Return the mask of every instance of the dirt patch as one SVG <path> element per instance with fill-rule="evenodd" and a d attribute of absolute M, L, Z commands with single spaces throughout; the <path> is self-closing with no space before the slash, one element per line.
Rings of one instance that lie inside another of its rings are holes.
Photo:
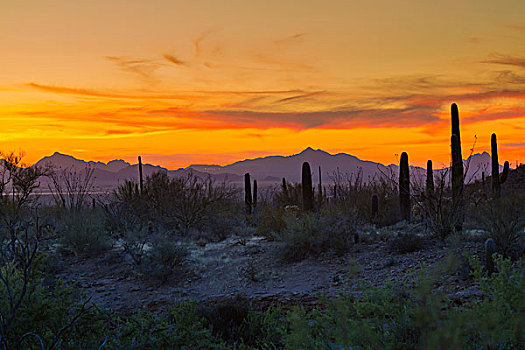
<path fill-rule="evenodd" d="M 275 303 L 313 305 L 321 294 L 333 296 L 344 290 L 353 291 L 355 277 L 366 280 L 376 287 L 392 281 L 404 280 L 409 275 L 409 271 L 417 271 L 422 265 L 431 266 L 446 256 L 447 249 L 442 241 L 430 240 L 421 251 L 403 254 L 395 254 L 390 251 L 388 243 L 384 242 L 358 244 L 348 253 L 339 257 L 326 255 L 318 259 L 310 259 L 294 263 L 285 263 L 278 256 L 278 242 L 269 242 L 259 236 L 244 240 L 231 238 L 219 243 L 209 243 L 204 246 L 189 242 L 188 247 L 190 252 L 186 266 L 163 284 L 148 280 L 138 274 L 119 248 L 114 249 L 97 258 L 83 259 L 59 256 L 63 269 L 57 277 L 76 283 L 100 306 L 109 310 L 127 313 L 143 307 L 157 311 L 178 300 L 196 300 L 200 303 L 210 303 L 240 295 L 248 298 L 251 302 L 263 306 Z M 458 285 L 457 290 L 463 291 L 462 280 L 452 281 Z"/>

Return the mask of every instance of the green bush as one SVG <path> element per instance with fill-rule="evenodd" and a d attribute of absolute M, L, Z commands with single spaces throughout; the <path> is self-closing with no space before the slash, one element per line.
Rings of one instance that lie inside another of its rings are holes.
<path fill-rule="evenodd" d="M 295 217 L 294 211 L 288 207 L 288 209 L 275 206 L 270 203 L 261 203 L 259 207 L 258 216 L 258 221 L 256 230 L 256 234 L 259 236 L 265 237 L 269 240 L 274 240 L 282 234 L 286 228 L 288 223 Z"/>
<path fill-rule="evenodd" d="M 523 345 L 524 333 L 522 325 L 525 304 L 522 293 L 525 283 L 523 269 L 511 270 L 510 260 L 505 260 L 500 257 L 496 259 L 499 272 L 487 277 L 477 259 L 472 259 L 473 275 L 476 283 L 480 285 L 483 291 L 483 297 L 468 300 L 461 306 L 452 305 L 443 289 L 435 290 L 435 284 L 439 281 L 443 282 L 444 266 L 440 265 L 432 270 L 422 269 L 417 278 L 418 283 L 415 288 L 410 288 L 405 284 L 390 285 L 380 288 L 371 288 L 369 283 L 362 282 L 358 283 L 359 295 L 343 293 L 339 297 L 322 301 L 320 308 L 307 312 L 302 309 L 296 309 L 289 314 L 291 328 L 286 338 L 286 345 L 288 349 L 420 349 L 517 349 Z"/>
<path fill-rule="evenodd" d="M 270 307 L 265 310 L 258 310 L 254 309 L 250 302 L 246 297 L 240 296 L 226 299 L 213 304 L 201 307 L 199 312 L 204 318 L 214 335 L 225 341 L 231 347 L 237 349 L 278 349 L 283 347 L 284 338 L 287 332 L 287 328 L 286 313 L 279 307 Z"/>
<path fill-rule="evenodd" d="M 278 238 L 283 242 L 281 249 L 281 255 L 287 261 L 299 261 L 311 256 L 315 257 L 326 252 L 332 252 L 338 255 L 341 255 L 348 251 L 355 239 L 355 227 L 342 217 L 337 217 L 336 215 L 315 213 L 306 213 L 298 218 L 289 218 L 285 229 Z"/>
<path fill-rule="evenodd" d="M 60 236 L 59 240 L 61 244 L 61 248 L 65 251 L 73 253 L 76 256 L 94 256 L 102 253 L 111 248 L 111 240 L 103 225 L 103 220 L 99 219 L 96 215 L 86 210 L 86 212 L 76 213 L 71 212 L 65 215 L 62 219 L 63 224 L 60 230 Z"/>
<path fill-rule="evenodd" d="M 140 272 L 149 278 L 155 279 L 165 282 L 175 271 L 175 270 L 182 267 L 186 260 L 188 253 L 187 249 L 172 239 L 163 235 L 156 235 L 152 240 L 151 249 L 147 251 L 145 258 L 141 262 L 138 266 Z"/>
<path fill-rule="evenodd" d="M 174 306 L 168 308 L 167 312 L 163 313 L 153 313 L 143 309 L 138 311 L 129 318 L 122 320 L 117 317 L 116 323 L 111 335 L 108 339 L 107 348 L 132 349 L 185 349 L 189 350 L 198 349 L 226 349 L 222 344 L 222 340 L 212 334 L 211 330 L 205 326 L 205 321 L 202 317 L 198 315 L 195 303 L 175 303 Z"/>
<path fill-rule="evenodd" d="M 138 225 L 131 230 L 122 233 L 121 242 L 125 254 L 129 256 L 139 272 L 146 277 L 159 280 L 165 282 L 168 278 L 177 268 L 181 268 L 185 261 L 188 254 L 187 249 L 176 240 L 169 233 L 157 228 L 151 222 L 144 226 Z"/>
<path fill-rule="evenodd" d="M 9 302 L 10 294 L 16 301 L 22 292 L 22 287 L 26 289 L 15 317 L 7 330 L 6 339 L 1 339 L 8 348 L 42 349 L 42 343 L 47 350 L 52 344 L 55 348 L 66 349 L 77 349 L 81 346 L 94 345 L 103 338 L 103 327 L 95 309 L 81 305 L 83 295 L 73 286 L 69 286 L 40 272 L 41 268 L 48 262 L 46 256 L 40 256 L 39 261 L 35 263 L 34 269 L 26 284 L 23 276 L 24 271 L 13 265 L 5 265 L 1 268 L 4 276 L 8 275 L 9 281 L 9 291 L 6 284 L 0 284 L 0 310 L 3 315 L 7 315 L 10 309 Z M 90 322 L 83 322 L 88 318 Z"/>
<path fill-rule="evenodd" d="M 481 228 L 485 234 L 484 239 L 491 238 L 496 242 L 496 251 L 501 254 L 508 257 L 517 258 L 524 254 L 525 236 L 525 195 L 516 193 L 514 194 L 508 194 L 499 199 L 491 199 L 482 201 L 476 206 L 471 208 L 471 226 Z"/>

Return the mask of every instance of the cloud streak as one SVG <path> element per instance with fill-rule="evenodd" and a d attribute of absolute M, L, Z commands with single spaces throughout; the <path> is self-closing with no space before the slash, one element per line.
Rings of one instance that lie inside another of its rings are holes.
<path fill-rule="evenodd" d="M 174 63 L 172 64 L 179 66 L 187 64 L 183 61 L 172 55 L 166 54 L 164 54 L 163 57 L 169 62 Z"/>
<path fill-rule="evenodd" d="M 493 64 L 506 65 L 515 66 L 521 68 L 525 68 L 525 59 L 524 57 L 520 57 L 495 53 L 493 53 L 489 55 L 489 56 L 486 60 L 480 61 L 483 63 L 489 63 Z"/>
<path fill-rule="evenodd" d="M 503 119 L 516 119 L 525 117 L 525 108 L 521 106 L 525 97 L 524 78 L 511 71 L 504 71 L 492 76 L 494 82 L 467 82 L 457 83 L 445 81 L 438 76 L 415 76 L 386 79 L 375 81 L 373 86 L 366 87 L 358 92 L 318 90 L 257 90 L 233 91 L 229 90 L 203 91 L 181 91 L 170 93 L 128 93 L 45 85 L 32 82 L 27 86 L 45 92 L 122 100 L 129 100 L 132 104 L 140 103 L 140 107 L 109 110 L 96 116 L 102 122 L 108 124 L 107 130 L 119 130 L 123 126 L 149 129 L 154 131 L 174 129 L 207 129 L 211 130 L 228 129 L 260 129 L 283 128 L 299 131 L 311 129 L 346 129 L 363 127 L 420 128 L 430 134 L 443 127 L 448 114 L 448 107 L 453 101 L 468 106 L 463 115 L 465 123 Z M 76 116 L 67 116 L 88 122 L 94 117 L 88 113 L 81 113 Z M 115 128 L 110 125 L 120 126 Z"/>
<path fill-rule="evenodd" d="M 151 82 L 156 82 L 156 79 L 154 77 L 154 72 L 161 66 L 158 62 L 148 59 L 136 58 L 132 58 L 116 56 L 104 56 L 105 59 L 114 63 L 123 71 L 134 75 L 138 77 L 144 81 Z"/>

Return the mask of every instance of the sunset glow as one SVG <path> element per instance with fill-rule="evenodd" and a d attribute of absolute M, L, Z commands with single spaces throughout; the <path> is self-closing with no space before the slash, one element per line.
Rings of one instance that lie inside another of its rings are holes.
<path fill-rule="evenodd" d="M 308 146 L 334 153 L 345 152 L 363 159 L 389 164 L 396 162 L 396 154 L 408 151 L 411 163 L 421 165 L 431 158 L 437 164 L 449 164 L 450 104 L 455 101 L 459 105 L 464 159 L 475 141 L 474 152 L 490 151 L 490 134 L 496 132 L 502 160 L 525 162 L 525 1 L 373 1 L 367 2 L 331 1 L 195 1 L 97 0 L 85 1 L 6 1 L 0 5 L 0 150 L 24 150 L 28 164 L 56 151 L 87 160 L 107 161 L 118 158 L 134 162 L 140 153 L 145 161 L 172 169 L 199 163 L 225 164 L 259 156 L 297 153 Z"/>

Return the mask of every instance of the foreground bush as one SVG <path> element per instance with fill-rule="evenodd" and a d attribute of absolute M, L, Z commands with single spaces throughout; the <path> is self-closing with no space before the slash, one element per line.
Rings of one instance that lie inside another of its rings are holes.
<path fill-rule="evenodd" d="M 459 307 L 451 304 L 446 294 L 433 290 L 435 278 L 443 272 L 438 270 L 431 274 L 424 270 L 420 273 L 418 287 L 412 289 L 403 284 L 391 285 L 378 289 L 372 288 L 366 283 L 359 283 L 362 296 L 358 298 L 350 294 L 343 293 L 337 298 L 324 301 L 325 308 L 306 312 L 300 308 L 290 314 L 291 329 L 286 339 L 287 349 L 491 349 L 517 349 L 522 347 L 525 334 L 522 326 L 525 304 L 522 294 L 525 283 L 523 271 L 510 271 L 510 260 L 504 260 L 499 257 L 497 263 L 499 272 L 487 278 L 479 262 L 475 258 L 471 261 L 475 281 L 480 284 L 484 294 L 481 299 L 468 301 Z"/>
<path fill-rule="evenodd" d="M 104 221 L 90 210 L 85 210 L 81 212 L 69 212 L 63 215 L 61 223 L 59 226 L 59 239 L 62 250 L 73 254 L 76 256 L 89 257 L 101 254 L 111 248 L 111 241 L 109 236 L 103 225 Z"/>
<path fill-rule="evenodd" d="M 311 213 L 307 213 L 298 218 L 293 217 L 287 218 L 288 222 L 284 230 L 279 237 L 283 244 L 281 251 L 282 257 L 288 261 L 298 261 L 306 258 L 310 256 L 316 257 L 323 253 L 330 252 L 340 255 L 348 251 L 354 241 L 355 231 L 355 227 L 342 217 L 330 214 Z"/>
<path fill-rule="evenodd" d="M 524 254 L 525 238 L 525 196 L 522 194 L 510 194 L 506 196 L 498 199 L 491 199 L 482 201 L 476 206 L 472 208 L 471 218 L 473 227 L 482 229 L 485 234 L 485 239 L 492 238 L 496 244 L 496 251 L 501 254 L 508 257 L 517 258 Z"/>
<path fill-rule="evenodd" d="M 198 307 L 192 302 L 176 303 L 159 314 L 142 309 L 124 317 L 99 310 L 93 305 L 84 304 L 78 296 L 78 291 L 53 280 L 40 270 L 48 262 L 42 254 L 26 286 L 27 291 L 7 332 L 1 334 L 1 349 L 219 349 L 438 349 L 519 349 L 525 336 L 522 323 L 525 304 L 522 296 L 525 280 L 522 270 L 511 269 L 510 261 L 496 257 L 497 272 L 488 277 L 477 259 L 471 259 L 472 276 L 483 292 L 483 297 L 468 299 L 460 306 L 450 303 L 446 290 L 434 289 L 436 281 L 442 281 L 454 268 L 423 269 L 417 275 L 415 288 L 401 282 L 376 289 L 365 282 L 356 282 L 361 294 L 342 293 L 338 298 L 321 299 L 319 308 L 309 311 L 298 308 L 286 313 L 278 307 L 259 311 L 252 308 L 248 301 L 236 299 L 205 308 Z M 2 276 L 9 276 L 11 282 L 9 291 L 4 284 L 0 284 L 0 311 L 6 316 L 9 311 L 9 293 L 18 296 L 25 281 L 22 271 L 12 264 L 4 264 L 1 268 Z"/>
<path fill-rule="evenodd" d="M 147 225 L 137 225 L 131 228 L 127 231 L 121 233 L 120 240 L 124 253 L 130 257 L 132 262 L 137 268 L 140 273 L 147 278 L 156 279 L 164 282 L 178 269 L 182 268 L 188 254 L 187 249 L 180 244 L 170 233 L 156 228 L 151 222 Z"/>

